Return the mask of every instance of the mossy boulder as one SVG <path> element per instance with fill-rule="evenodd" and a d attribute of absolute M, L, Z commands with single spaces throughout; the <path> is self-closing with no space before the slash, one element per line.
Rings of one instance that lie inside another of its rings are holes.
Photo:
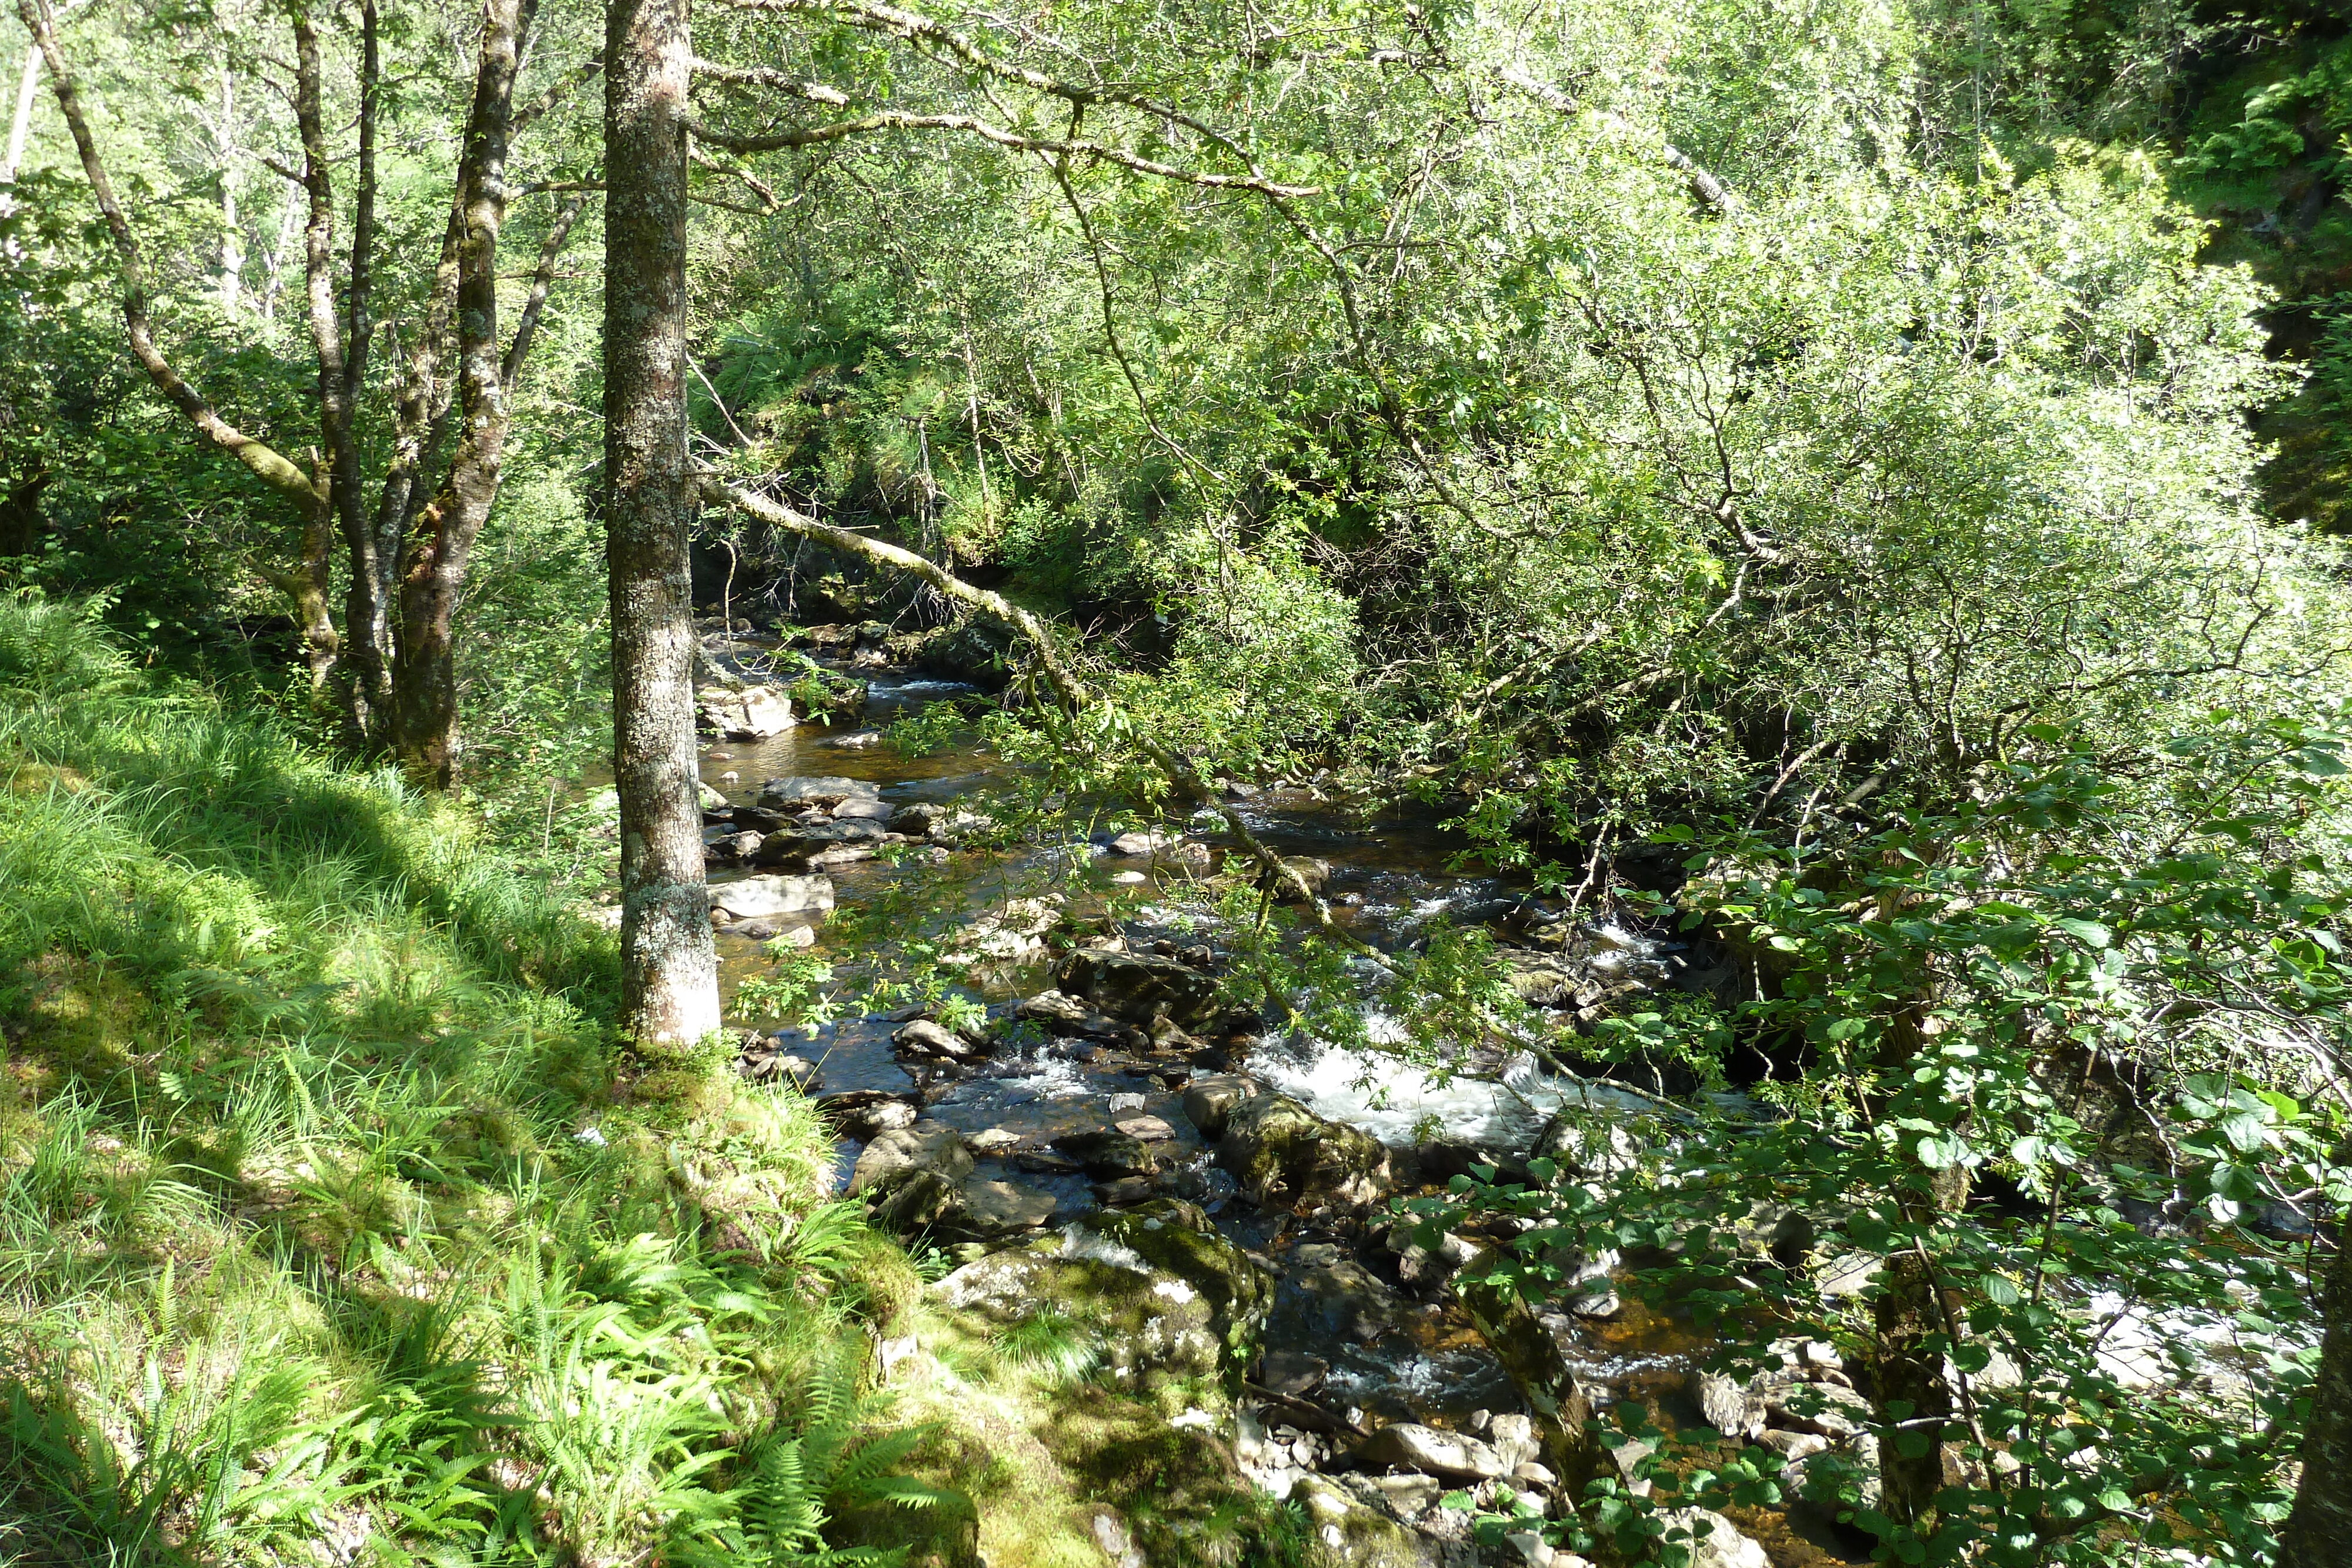
<path fill-rule="evenodd" d="M 1255 1355 L 1274 1293 L 1272 1278 L 1212 1228 L 1199 1208 L 1161 1199 L 1124 1211 L 1097 1213 L 1036 1242 L 987 1256 L 952 1272 L 931 1288 L 934 1300 L 948 1308 L 1006 1327 L 1050 1312 L 1076 1321 L 1096 1336 L 1109 1381 L 1119 1388 L 1164 1396 L 1159 1402 L 1180 1406 L 1230 1397 Z"/>
<path fill-rule="evenodd" d="M 1288 1096 L 1268 1094 L 1240 1101 L 1231 1109 L 1218 1149 L 1218 1161 L 1234 1176 L 1244 1196 L 1260 1204 L 1370 1203 L 1386 1190 L 1391 1180 L 1389 1153 L 1377 1140 L 1356 1129 L 1325 1120 Z"/>
<path fill-rule="evenodd" d="M 1438 1568 L 1445 1560 L 1436 1543 L 1353 1500 L 1344 1488 L 1318 1474 L 1302 1475 L 1291 1495 L 1306 1514 L 1310 1533 L 1328 1562 L 1358 1568 Z"/>

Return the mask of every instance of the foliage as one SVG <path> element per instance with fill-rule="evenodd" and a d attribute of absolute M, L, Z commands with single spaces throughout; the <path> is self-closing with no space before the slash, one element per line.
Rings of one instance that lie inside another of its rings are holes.
<path fill-rule="evenodd" d="M 887 1490 L 883 1413 L 839 1398 L 844 1354 L 862 1354 L 865 1312 L 898 1310 L 861 1215 L 822 1202 L 811 1173 L 831 1166 L 831 1145 L 797 1095 L 719 1084 L 684 1105 L 614 1095 L 634 1068 L 599 1027 L 613 991 L 610 939 L 483 846 L 459 809 L 309 754 L 285 731 L 188 685 L 156 685 L 102 632 L 100 606 L 0 600 L 0 1549 L 40 1561 L 260 1563 L 329 1548 L 406 1558 L 623 1560 L 735 1518 L 724 1469 L 744 1440 L 803 1407 L 828 1410 L 825 1440 L 857 1455 L 856 1483 Z M 721 1245 L 721 1218 L 672 1183 L 673 1162 L 718 1159 L 762 1182 L 777 1201 L 740 1219 L 751 1249 Z"/>
<path fill-rule="evenodd" d="M 1721 1450 L 1717 1433 L 1633 1428 L 1611 1439 L 1662 1439 L 1651 1498 L 1597 1482 L 1591 1525 L 1625 1546 L 1658 1533 L 1661 1509 L 1807 1497 L 1870 1531 L 1894 1562 L 2032 1564 L 2149 1561 L 2179 1545 L 2218 1562 L 2263 1562 L 2289 1499 L 2269 1433 L 2302 1421 L 2317 1354 L 2305 1266 L 2315 1218 L 2352 1198 L 2335 1053 L 2347 1024 L 2342 915 L 2347 891 L 2343 733 L 2216 714 L 2207 728 L 2127 760 L 2078 752 L 1990 779 L 1981 804 L 1909 819 L 1802 856 L 1731 830 L 1700 838 L 1680 917 L 1733 935 L 1769 965 L 1778 983 L 1727 1020 L 1804 1071 L 1758 1085 L 1755 1109 L 1655 1127 L 1638 1158 L 1598 1165 L 1572 1151 L 1531 1162 L 1525 1182 L 1457 1180 L 1455 1198 L 1413 1203 L 1429 1232 L 1481 1209 L 1528 1221 L 1492 1275 L 1537 1299 L 1565 1288 L 1583 1257 L 1620 1249 L 1647 1292 L 1676 1302 L 1723 1335 L 1722 1371 L 1778 1373 L 1793 1344 L 1830 1341 L 1862 1375 L 1875 1451 L 1809 1462 L 1801 1483 L 1769 1449 Z M 1758 1240 L 1791 1213 L 1819 1225 L 1794 1257 Z M 1941 1478 L 1920 1493 L 1903 1490 L 1901 1460 Z M 1828 1283 L 1866 1263 L 1873 1277 L 1858 1293 Z"/>

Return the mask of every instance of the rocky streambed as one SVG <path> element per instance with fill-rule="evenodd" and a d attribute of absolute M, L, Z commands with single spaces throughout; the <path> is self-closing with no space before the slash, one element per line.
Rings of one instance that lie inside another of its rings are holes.
<path fill-rule="evenodd" d="M 836 1188 L 949 1268 L 929 1288 L 930 1306 L 994 1343 L 1066 1324 L 1093 1345 L 1095 1379 L 1151 1410 L 1165 1439 L 1197 1445 L 1231 1480 L 1299 1504 L 1327 1548 L 1353 1562 L 1574 1565 L 1525 1528 L 1481 1545 L 1444 1494 L 1466 1490 L 1483 1509 L 1554 1515 L 1583 1477 L 1554 1413 L 1570 1395 L 1599 1406 L 1636 1398 L 1670 1421 L 1712 1424 L 1801 1458 L 1858 1440 L 1850 1378 L 1828 1346 L 1789 1346 L 1787 1377 L 1734 1388 L 1699 1375 L 1705 1342 L 1612 1290 L 1609 1257 L 1589 1260 L 1573 1309 L 1543 1313 L 1462 1299 L 1450 1281 L 1494 1237 L 1449 1235 L 1434 1252 L 1413 1245 L 1388 1200 L 1438 1187 L 1474 1161 L 1523 1160 L 1545 1145 L 1563 1105 L 1650 1116 L 1648 1098 L 1545 1076 L 1525 1060 L 1492 1052 L 1442 1081 L 1383 1057 L 1276 1034 L 1219 989 L 1225 954 L 1203 887 L 1228 848 L 1201 823 L 1097 831 L 1081 817 L 1010 848 L 990 848 L 985 795 L 1006 778 L 1001 761 L 969 747 L 905 758 L 883 736 L 890 722 L 972 689 L 883 628 L 824 628 L 813 640 L 821 672 L 731 636 L 712 639 L 704 804 L 724 972 L 737 985 L 795 946 L 829 956 L 828 920 L 887 903 L 915 870 L 948 877 L 963 907 L 934 939 L 968 983 L 944 1003 L 747 1036 L 740 1068 L 754 1079 L 794 1081 L 840 1136 Z M 1309 873 L 1342 916 L 1377 945 L 1410 944 L 1441 920 L 1493 925 L 1527 998 L 1591 1019 L 1643 991 L 1718 982 L 1706 955 L 1527 899 L 1497 880 L 1446 870 L 1459 846 L 1430 821 L 1354 818 L 1303 781 L 1236 794 L 1252 831 Z M 1741 1568 L 1866 1559 L 1825 1521 L 1772 1515 L 1717 1521 L 1699 1562 Z M 1186 1561 L 1194 1548 L 1107 1510 L 1096 1542 L 1113 1562 Z"/>

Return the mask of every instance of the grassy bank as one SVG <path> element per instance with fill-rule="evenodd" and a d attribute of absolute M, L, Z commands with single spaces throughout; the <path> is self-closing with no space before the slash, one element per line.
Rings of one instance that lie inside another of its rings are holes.
<path fill-rule="evenodd" d="M 895 1500 L 912 1536 L 960 1531 L 959 1506 L 889 1479 L 908 1438 L 873 1439 L 888 1419 L 861 1393 L 870 1338 L 905 1307 L 919 1281 L 901 1253 L 823 1195 L 831 1146 L 798 1097 L 738 1086 L 719 1064 L 652 1095 L 611 1043 L 612 941 L 482 849 L 464 819 L 381 776 L 340 768 L 203 690 L 153 685 L 73 606 L 0 599 L 0 1562 L 636 1560 L 755 1554 L 782 1564 L 820 1549 L 819 1520 Z"/>

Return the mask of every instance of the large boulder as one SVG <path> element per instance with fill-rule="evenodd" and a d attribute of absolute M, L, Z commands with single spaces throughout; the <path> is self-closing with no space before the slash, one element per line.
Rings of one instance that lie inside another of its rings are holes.
<path fill-rule="evenodd" d="M 884 1197 L 918 1176 L 926 1175 L 939 1176 L 951 1186 L 959 1186 L 974 1170 L 972 1156 L 961 1135 L 953 1128 L 937 1121 L 921 1121 L 909 1127 L 883 1132 L 859 1155 L 846 1195 L 874 1200 Z"/>
<path fill-rule="evenodd" d="M 1265 1095 L 1266 1087 L 1256 1079 L 1238 1074 L 1218 1074 L 1198 1077 L 1188 1082 L 1181 1101 L 1183 1112 L 1202 1137 L 1213 1143 L 1223 1138 L 1234 1109 L 1244 1101 Z"/>
<path fill-rule="evenodd" d="M 791 776 L 765 780 L 760 796 L 759 806 L 772 810 L 795 807 L 819 806 L 831 809 L 852 798 L 878 799 L 879 788 L 872 782 L 835 776 Z"/>
<path fill-rule="evenodd" d="M 733 922 L 790 915 L 822 915 L 835 907 L 835 886 L 826 875 L 758 875 L 710 887 L 712 911 Z"/>
<path fill-rule="evenodd" d="M 1760 1544 L 1744 1534 L 1724 1516 L 1707 1510 L 1693 1508 L 1664 1512 L 1660 1517 L 1668 1527 L 1671 1540 L 1675 1531 L 1688 1531 L 1689 1568 L 1771 1568 L 1771 1559 Z"/>
<path fill-rule="evenodd" d="M 695 694 L 698 725 L 728 739 L 752 740 L 768 738 L 791 729 L 797 723 L 789 695 L 776 687 L 750 685 L 739 689 L 720 686 L 704 687 Z"/>
<path fill-rule="evenodd" d="M 1326 1346 L 1346 1339 L 1370 1344 L 1395 1325 L 1402 1304 L 1395 1291 L 1335 1246 L 1318 1242 L 1293 1249 L 1276 1301 L 1277 1339 L 1294 1333 L 1299 1342 Z"/>
<path fill-rule="evenodd" d="M 1055 1151 L 1079 1162 L 1090 1176 L 1108 1178 L 1149 1176 L 1157 1170 L 1157 1163 L 1142 1140 L 1128 1133 L 1113 1130 L 1092 1130 L 1058 1137 L 1052 1141 Z"/>
<path fill-rule="evenodd" d="M 1080 1036 L 1142 1049 L 1149 1046 L 1149 1038 L 1134 1025 L 1124 1023 L 1097 1011 L 1080 999 L 1054 988 L 1024 999 L 1014 1007 L 1013 1016 L 1016 1021 L 1036 1024 L 1051 1034 Z"/>
<path fill-rule="evenodd" d="M 1234 1175 L 1243 1193 L 1254 1202 L 1292 1204 L 1324 1202 L 1370 1204 L 1386 1189 L 1391 1176 L 1387 1148 L 1358 1129 L 1324 1120 L 1296 1100 L 1277 1093 L 1240 1100 L 1231 1110 L 1217 1152 L 1219 1162 Z"/>
<path fill-rule="evenodd" d="M 1185 1030 L 1205 1028 L 1222 1010 L 1215 978 L 1172 957 L 1139 956 L 1090 947 L 1071 951 L 1056 967 L 1055 976 L 1058 988 L 1111 1017 L 1146 1028 L 1160 1018 Z"/>
<path fill-rule="evenodd" d="M 1509 1472 L 1495 1447 L 1469 1434 L 1439 1429 L 1414 1423 L 1394 1423 L 1378 1429 L 1356 1449 L 1356 1457 L 1362 1464 L 1404 1469 L 1451 1479 L 1472 1481 L 1499 1479 Z"/>
<path fill-rule="evenodd" d="M 1042 1226 L 1053 1217 L 1058 1203 L 1052 1194 L 1019 1182 L 972 1177 L 962 1185 L 961 1211 L 955 1218 L 957 1229 L 980 1240 L 990 1240 Z"/>
<path fill-rule="evenodd" d="M 1281 864 L 1286 874 L 1277 875 L 1269 869 L 1261 870 L 1260 884 L 1270 889 L 1278 903 L 1304 903 L 1308 896 L 1320 898 L 1334 875 L 1334 868 L 1329 862 L 1312 856 L 1282 857 Z"/>
<path fill-rule="evenodd" d="M 954 624 L 941 626 L 924 635 L 907 653 L 907 660 L 924 673 L 988 689 L 1002 688 L 1008 679 L 1013 633 L 1000 623 L 974 617 Z"/>
<path fill-rule="evenodd" d="M 930 1288 L 943 1307 L 977 1316 L 991 1325 L 1010 1326 L 1049 1311 L 1078 1321 L 1098 1335 L 1106 1368 L 1115 1385 L 1143 1391 L 1165 1390 L 1186 1400 L 1208 1392 L 1239 1393 L 1243 1374 L 1255 1357 L 1272 1292 L 1270 1278 L 1191 1205 L 1163 1199 L 1119 1212 L 1097 1212 L 1034 1244 L 992 1254 L 950 1273 Z"/>

